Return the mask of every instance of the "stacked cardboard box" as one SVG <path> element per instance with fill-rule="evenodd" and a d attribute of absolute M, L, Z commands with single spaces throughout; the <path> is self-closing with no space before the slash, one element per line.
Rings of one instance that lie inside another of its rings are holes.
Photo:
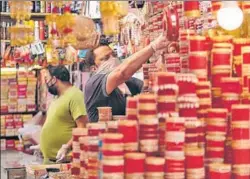
<path fill-rule="evenodd" d="M 24 124 L 31 120 L 33 116 L 31 115 L 2 115 L 1 118 L 1 137 L 10 137 L 17 136 L 18 134 L 18 129 L 22 128 Z M 20 151 L 23 150 L 23 145 L 19 140 L 9 139 L 1 139 L 1 150 L 11 149 Z"/>
<path fill-rule="evenodd" d="M 33 73 L 31 72 L 29 72 L 27 76 L 27 89 L 26 93 L 27 103 L 27 111 L 35 111 L 36 109 L 36 91 L 37 79 Z"/>
<path fill-rule="evenodd" d="M 23 70 L 17 72 L 13 70 L 14 71 L 7 71 L 1 72 L 1 112 L 5 113 L 33 111 L 36 111 L 36 88 L 37 80 L 33 72 L 27 72 Z"/>

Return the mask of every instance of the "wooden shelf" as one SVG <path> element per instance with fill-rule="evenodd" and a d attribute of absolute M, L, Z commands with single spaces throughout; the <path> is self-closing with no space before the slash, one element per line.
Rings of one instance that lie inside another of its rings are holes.
<path fill-rule="evenodd" d="M 35 114 L 39 112 L 37 111 L 29 111 L 25 112 L 0 112 L 0 115 L 17 115 L 15 114 L 19 115 L 20 113 L 20 115 L 25 114 L 23 115 L 28 114 Z"/>
<path fill-rule="evenodd" d="M 47 15 L 51 13 L 31 13 L 31 18 L 34 17 L 46 18 L 44 17 Z M 6 17 L 10 18 L 10 13 L 8 12 L 1 12 L 0 14 L 2 17 Z"/>
<path fill-rule="evenodd" d="M 0 41 L 3 42 L 10 43 L 10 40 L 3 40 L 1 39 Z M 47 40 L 39 40 L 43 43 L 47 43 Z"/>

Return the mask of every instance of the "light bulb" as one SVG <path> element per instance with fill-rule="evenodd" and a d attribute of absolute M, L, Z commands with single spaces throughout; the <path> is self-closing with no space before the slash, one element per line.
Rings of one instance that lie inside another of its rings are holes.
<path fill-rule="evenodd" d="M 238 7 L 238 5 L 236 1 L 224 1 L 221 8 L 217 13 L 217 19 L 218 23 L 223 29 L 228 30 L 234 30 L 240 27 L 243 21 L 243 14 L 242 10 Z"/>

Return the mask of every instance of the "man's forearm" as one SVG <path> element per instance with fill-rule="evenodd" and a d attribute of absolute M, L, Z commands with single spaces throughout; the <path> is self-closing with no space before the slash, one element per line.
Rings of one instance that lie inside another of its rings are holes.
<path fill-rule="evenodd" d="M 147 60 L 153 55 L 154 51 L 150 45 L 147 46 L 138 52 L 129 57 L 126 61 L 119 66 L 117 70 L 119 70 L 125 79 L 128 79 L 136 73 Z"/>

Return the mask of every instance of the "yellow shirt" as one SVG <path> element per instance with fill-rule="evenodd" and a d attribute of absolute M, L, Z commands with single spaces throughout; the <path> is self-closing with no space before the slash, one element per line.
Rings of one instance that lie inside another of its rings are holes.
<path fill-rule="evenodd" d="M 83 92 L 77 88 L 73 86 L 66 90 L 64 94 L 56 99 L 51 103 L 47 112 L 47 117 L 41 132 L 41 139 L 40 146 L 44 157 L 44 161 L 47 161 L 49 159 L 55 160 L 58 151 L 62 145 L 67 143 L 71 139 L 72 135 L 72 129 L 76 127 L 76 119 L 81 116 L 86 115 L 86 111 L 85 107 L 84 102 Z"/>

